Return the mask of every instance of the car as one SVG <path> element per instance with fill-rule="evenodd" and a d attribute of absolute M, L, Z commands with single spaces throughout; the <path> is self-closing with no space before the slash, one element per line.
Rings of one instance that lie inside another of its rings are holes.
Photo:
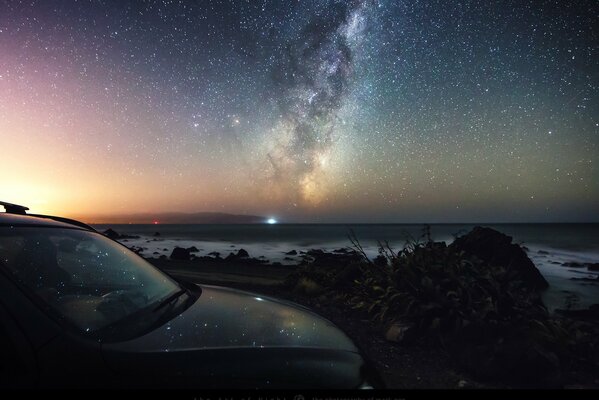
<path fill-rule="evenodd" d="M 334 324 L 303 306 L 266 296 L 223 287 L 197 284 L 170 276 L 118 242 L 107 237 L 82 222 L 60 217 L 26 213 L 27 207 L 0 202 L 7 211 L 0 214 L 0 381 L 1 387 L 80 388 L 359 388 L 383 387 L 379 375 L 355 344 Z"/>

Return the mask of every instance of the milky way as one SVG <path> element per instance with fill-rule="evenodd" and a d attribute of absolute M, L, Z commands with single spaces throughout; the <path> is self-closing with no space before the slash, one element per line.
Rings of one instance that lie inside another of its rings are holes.
<path fill-rule="evenodd" d="M 366 2 L 361 1 L 348 4 L 337 4 L 324 16 L 318 16 L 310 20 L 301 31 L 300 35 L 285 45 L 283 55 L 276 67 L 274 74 L 280 93 L 279 103 L 282 117 L 277 126 L 276 147 L 267 155 L 272 167 L 272 178 L 275 185 L 282 185 L 286 188 L 296 188 L 302 201 L 319 202 L 326 189 L 320 186 L 321 175 L 326 173 L 327 161 L 335 141 L 335 131 L 339 121 L 338 112 L 348 92 L 354 70 L 353 63 L 355 49 L 354 43 L 358 41 L 365 28 Z"/>
<path fill-rule="evenodd" d="M 25 203 L 37 211 L 72 215 L 164 211 L 218 211 L 266 215 L 282 221 L 376 222 L 551 221 L 599 221 L 599 39 L 596 26 L 599 15 L 597 1 L 558 2 L 550 1 L 522 2 L 353 0 L 251 1 L 30 1 L 0 1 L 0 200 Z"/>

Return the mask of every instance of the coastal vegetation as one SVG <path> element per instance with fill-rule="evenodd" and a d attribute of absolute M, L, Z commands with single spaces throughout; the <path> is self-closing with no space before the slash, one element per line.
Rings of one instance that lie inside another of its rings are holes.
<path fill-rule="evenodd" d="M 525 251 L 508 236 L 489 228 L 476 227 L 470 232 L 457 238 L 450 245 L 432 240 L 426 227 L 421 238 L 409 238 L 404 248 L 396 251 L 386 243 L 379 243 L 379 255 L 372 260 L 367 257 L 354 234 L 350 234 L 352 249 L 340 249 L 334 254 L 313 250 L 296 271 L 287 278 L 286 285 L 298 295 L 311 299 L 312 304 L 333 304 L 358 318 L 367 318 L 387 340 L 402 346 L 432 346 L 451 355 L 461 367 L 479 379 L 521 386 L 552 387 L 590 379 L 599 366 L 599 311 L 596 306 L 584 311 L 560 310 L 556 313 L 549 313 L 540 296 L 549 285 L 527 256 Z"/>

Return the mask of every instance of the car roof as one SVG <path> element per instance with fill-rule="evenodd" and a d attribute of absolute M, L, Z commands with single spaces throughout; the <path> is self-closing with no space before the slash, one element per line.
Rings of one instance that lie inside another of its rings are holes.
<path fill-rule="evenodd" d="M 42 216 L 7 213 L 0 213 L 0 226 L 6 225 L 11 226 L 30 226 L 63 228 L 80 229 L 85 229 L 84 224 L 78 225 L 73 223 L 63 222 L 51 218 L 59 218 L 61 217 Z"/>

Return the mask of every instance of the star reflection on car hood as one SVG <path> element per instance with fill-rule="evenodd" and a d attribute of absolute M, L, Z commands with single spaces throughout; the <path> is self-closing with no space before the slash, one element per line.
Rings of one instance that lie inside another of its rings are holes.
<path fill-rule="evenodd" d="M 330 322 L 305 308 L 291 303 L 246 292 L 219 287 L 202 285 L 202 296 L 190 307 L 182 313 L 154 331 L 135 339 L 124 342 L 106 345 L 109 349 L 117 351 L 123 350 L 137 352 L 158 352 L 226 348 L 277 347 L 297 347 L 324 348 L 333 350 L 358 351 L 350 339 Z"/>

